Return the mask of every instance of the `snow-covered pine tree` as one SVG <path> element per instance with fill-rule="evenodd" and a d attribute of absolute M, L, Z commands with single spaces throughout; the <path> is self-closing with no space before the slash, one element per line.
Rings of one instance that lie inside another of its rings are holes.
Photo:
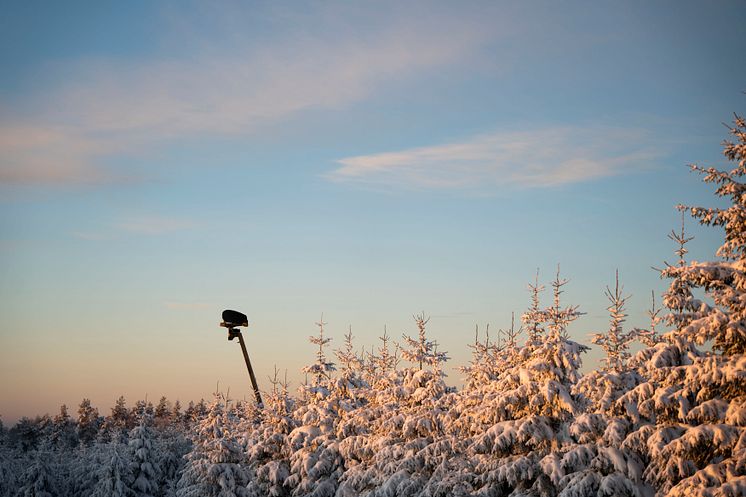
<path fill-rule="evenodd" d="M 120 396 L 115 402 L 115 406 L 111 409 L 111 413 L 110 417 L 112 421 L 113 425 L 121 430 L 124 430 L 133 428 L 128 426 L 129 414 L 129 410 L 126 405 L 126 401 L 124 396 Z"/>
<path fill-rule="evenodd" d="M 99 437 L 99 441 L 116 441 L 126 443 L 129 431 L 135 426 L 130 424 L 130 412 L 126 405 L 126 401 L 124 396 L 120 396 L 116 401 L 114 406 L 111 410 L 111 414 L 105 418 L 100 430 Z"/>
<path fill-rule="evenodd" d="M 80 443 L 87 445 L 91 444 L 96 439 L 100 424 L 98 409 L 93 407 L 89 399 L 85 398 L 81 402 L 78 409 L 77 432 Z"/>
<path fill-rule="evenodd" d="M 181 403 L 178 398 L 174 403 L 173 407 L 169 415 L 170 426 L 174 427 L 179 426 L 183 421 L 183 415 L 181 411 L 182 405 L 181 407 Z"/>
<path fill-rule="evenodd" d="M 157 427 L 163 428 L 169 424 L 172 407 L 171 404 L 165 396 L 162 396 L 159 401 L 154 410 L 154 422 Z"/>
<path fill-rule="evenodd" d="M 197 417 L 196 411 L 196 407 L 194 401 L 189 401 L 188 405 L 184 411 L 183 418 L 184 425 L 187 426 L 195 421 Z"/>
<path fill-rule="evenodd" d="M 59 414 L 55 416 L 52 422 L 52 432 L 50 436 L 51 445 L 60 450 L 65 450 L 70 449 L 76 446 L 78 442 L 75 423 L 70 416 L 67 410 L 67 405 L 61 405 Z"/>

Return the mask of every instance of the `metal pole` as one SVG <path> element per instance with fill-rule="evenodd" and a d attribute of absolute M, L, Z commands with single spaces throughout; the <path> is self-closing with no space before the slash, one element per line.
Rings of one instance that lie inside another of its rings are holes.
<path fill-rule="evenodd" d="M 246 364 L 250 377 L 256 398 L 258 405 L 262 406 L 263 404 L 255 375 L 253 371 L 244 341 L 240 330 L 230 330 L 235 332 L 239 339 L 239 341 Z"/>

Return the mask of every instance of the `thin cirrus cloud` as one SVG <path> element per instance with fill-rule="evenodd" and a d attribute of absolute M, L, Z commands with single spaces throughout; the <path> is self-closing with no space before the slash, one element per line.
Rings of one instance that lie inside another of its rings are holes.
<path fill-rule="evenodd" d="M 77 238 L 82 240 L 94 242 L 116 240 L 125 235 L 144 236 L 155 236 L 164 235 L 197 227 L 197 223 L 190 220 L 171 217 L 157 216 L 146 216 L 129 218 L 112 225 L 107 229 L 103 231 L 77 231 L 71 234 Z"/>
<path fill-rule="evenodd" d="M 209 309 L 214 307 L 214 305 L 206 303 L 200 302 L 164 302 L 166 308 L 173 310 L 184 310 L 188 311 L 195 310 L 202 310 Z"/>
<path fill-rule="evenodd" d="M 160 235 L 192 228 L 195 227 L 195 223 L 188 220 L 164 217 L 145 217 L 143 218 L 131 219 L 118 224 L 116 228 L 129 233 L 145 235 Z"/>
<path fill-rule="evenodd" d="M 239 39 L 238 48 L 203 47 L 186 58 L 150 58 L 134 62 L 108 59 L 72 61 L 65 71 L 73 76 L 39 94 L 27 95 L 19 102 L 0 102 L 4 111 L 0 120 L 0 184 L 25 185 L 94 184 L 138 180 L 124 170 L 106 166 L 107 159 L 116 156 L 139 155 L 155 145 L 184 137 L 245 135 L 268 123 L 284 119 L 310 108 L 335 108 L 365 98 L 375 92 L 382 84 L 411 76 L 421 70 L 461 61 L 487 38 L 488 29 L 449 29 L 449 37 L 443 37 L 437 23 L 409 26 L 401 23 L 366 36 L 355 36 L 354 30 L 335 39 L 317 32 L 273 42 Z"/>
<path fill-rule="evenodd" d="M 480 190 L 507 187 L 531 188 L 550 187 L 596 179 L 649 168 L 663 153 L 654 146 L 650 134 L 643 130 L 597 126 L 589 127 L 576 126 L 548 128 L 517 132 L 495 132 L 452 143 L 404 150 L 343 158 L 337 161 L 340 166 L 326 175 L 330 181 L 355 183 L 371 186 L 396 187 L 414 189 L 465 189 Z"/>

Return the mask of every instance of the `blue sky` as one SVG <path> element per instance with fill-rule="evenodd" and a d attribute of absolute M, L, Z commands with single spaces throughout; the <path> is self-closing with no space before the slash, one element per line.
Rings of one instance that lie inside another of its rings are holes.
<path fill-rule="evenodd" d="M 6 422 L 90 398 L 105 412 L 117 397 L 189 399 L 209 396 L 217 383 L 241 398 L 249 387 L 238 352 L 216 325 L 222 308 L 246 311 L 253 324 L 246 334 L 261 384 L 276 363 L 298 385 L 300 367 L 313 358 L 307 339 L 322 311 L 337 345 L 350 324 L 360 346 L 370 347 L 386 325 L 392 336 L 415 332 L 411 315 L 423 310 L 432 317 L 429 328 L 456 365 L 466 362 L 475 324 L 503 327 L 529 303 L 526 287 L 537 269 L 548 283 L 558 263 L 568 278 L 567 299 L 588 313 L 572 328 L 573 337 L 588 343 L 588 334 L 606 327 L 604 292 L 617 267 L 630 299 L 628 324 L 644 326 L 650 291 L 666 289 L 652 268 L 674 258 L 667 233 L 680 222 L 674 204 L 714 204 L 711 190 L 685 169 L 689 162 L 722 165 L 721 144 L 731 112 L 743 110 L 746 69 L 742 53 L 746 8 L 742 2 L 473 2 L 466 4 L 426 2 L 356 3 L 154 2 L 4 2 L 0 26 L 0 367 L 0 412 Z M 692 259 L 711 258 L 721 233 L 689 223 Z M 585 362 L 592 367 L 599 356 L 594 350 Z M 459 372 L 450 370 L 449 381 L 458 384 Z"/>

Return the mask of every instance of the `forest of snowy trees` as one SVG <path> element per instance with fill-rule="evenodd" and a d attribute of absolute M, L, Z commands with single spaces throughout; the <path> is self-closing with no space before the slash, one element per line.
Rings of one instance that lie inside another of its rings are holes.
<path fill-rule="evenodd" d="M 682 228 L 671 233 L 677 260 L 660 271 L 669 284 L 658 309 L 654 296 L 647 329 L 625 329 L 626 297 L 618 279 L 607 288 L 609 329 L 591 338 L 606 354 L 599 368 L 582 376 L 581 359 L 589 347 L 569 339 L 568 326 L 582 315 L 578 306 L 562 301 L 565 279 L 558 273 L 546 287 L 537 279 L 529 285 L 529 308 L 506 330 L 474 340 L 470 364 L 461 367 L 465 384 L 459 391 L 443 382 L 448 356 L 427 336 L 427 315 L 414 315 L 415 335 L 396 340 L 384 333 L 376 349 L 360 357 L 348 332 L 339 348 L 333 350 L 322 319 L 311 341 L 316 359 L 303 370 L 309 379 L 295 394 L 276 373 L 262 406 L 217 396 L 208 404 L 172 405 L 164 398 L 156 405 L 141 401 L 129 409 L 122 397 L 105 417 L 83 399 L 75 420 L 63 405 L 58 415 L 23 419 L 10 428 L 0 426 L 0 496 L 177 496 L 181 497 L 346 496 L 739 496 L 746 495 L 746 182 L 746 121 L 737 116 L 723 151 L 733 170 L 693 167 L 723 200 L 724 208 L 678 206 L 703 224 L 724 228 L 724 242 L 709 262 L 687 261 L 688 238 Z M 638 354 L 629 352 L 633 341 L 643 344 Z"/>

